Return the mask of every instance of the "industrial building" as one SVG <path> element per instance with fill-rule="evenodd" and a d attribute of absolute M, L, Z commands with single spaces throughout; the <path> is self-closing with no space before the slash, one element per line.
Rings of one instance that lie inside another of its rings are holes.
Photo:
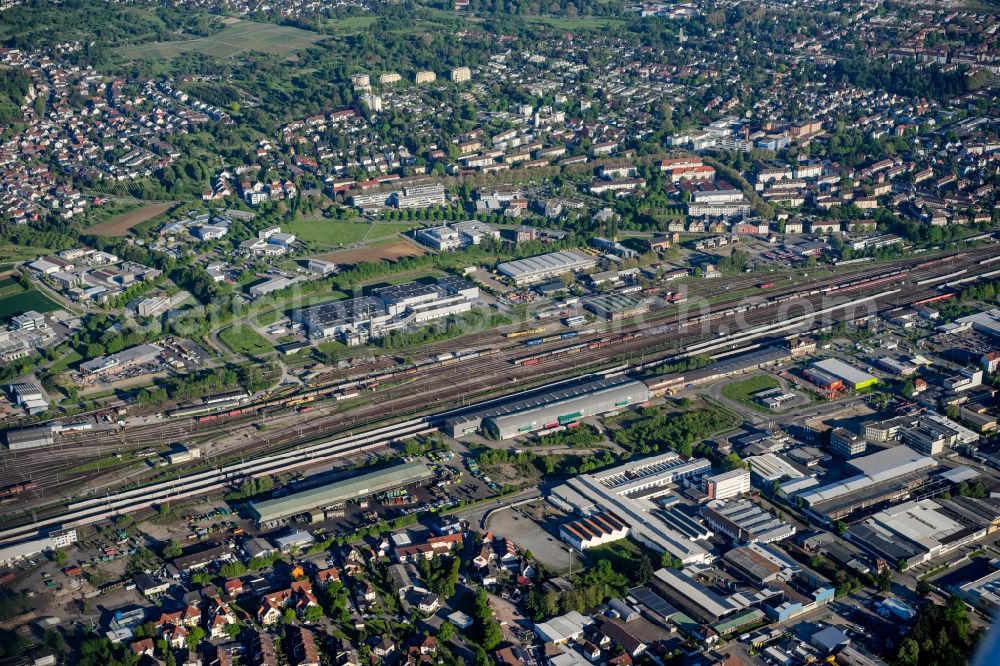
<path fill-rule="evenodd" d="M 96 375 L 111 371 L 119 372 L 126 369 L 150 363 L 156 360 L 162 352 L 162 348 L 154 344 L 142 344 L 114 354 L 97 357 L 83 363 L 79 366 L 80 373 L 84 375 Z"/>
<path fill-rule="evenodd" d="M 50 426 L 39 426 L 14 430 L 6 430 L 5 435 L 7 447 L 11 450 L 19 450 L 35 448 L 46 446 L 51 446 L 55 440 L 55 430 Z"/>
<path fill-rule="evenodd" d="M 363 474 L 344 480 L 277 498 L 251 503 L 250 511 L 260 525 L 272 525 L 315 510 L 342 504 L 348 500 L 364 498 L 385 491 L 418 484 L 433 478 L 433 472 L 422 462 L 410 462 Z"/>
<path fill-rule="evenodd" d="M 771 543 L 791 537 L 797 532 L 795 526 L 774 516 L 749 500 L 748 499 L 724 501 L 712 501 L 702 507 L 701 513 L 706 523 L 716 531 L 727 536 L 734 541 L 749 543 Z"/>
<path fill-rule="evenodd" d="M 897 500 L 908 496 L 912 489 L 920 486 L 938 463 L 934 458 L 923 455 L 906 446 L 897 446 L 852 460 L 846 465 L 859 473 L 842 480 L 802 492 L 797 495 L 812 514 L 819 519 L 831 522 L 851 514 L 855 511 L 887 501 Z"/>
<path fill-rule="evenodd" d="M 686 383 L 697 385 L 771 366 L 779 366 L 788 360 L 792 358 L 792 353 L 786 347 L 776 345 L 719 360 L 709 366 L 686 373 Z"/>
<path fill-rule="evenodd" d="M 705 491 L 708 498 L 712 500 L 725 500 L 751 491 L 750 471 L 746 469 L 735 469 L 727 472 L 705 477 Z"/>
<path fill-rule="evenodd" d="M 599 512 L 586 517 L 566 523 L 560 527 L 560 536 L 568 543 L 581 552 L 588 548 L 600 546 L 627 537 L 629 528 L 627 524 L 611 512 Z"/>
<path fill-rule="evenodd" d="M 380 288 L 372 295 L 325 303 L 295 311 L 293 320 L 302 324 L 311 339 L 338 337 L 348 344 L 361 344 L 390 332 L 444 317 L 470 311 L 480 294 L 477 286 L 458 276 L 446 276 L 431 284 L 412 282 Z"/>
<path fill-rule="evenodd" d="M 830 442 L 830 451 L 841 458 L 851 458 L 862 454 L 866 451 L 867 443 L 864 438 L 843 428 L 836 428 L 831 431 Z"/>
<path fill-rule="evenodd" d="M 613 294 L 586 299 L 584 303 L 585 309 L 608 321 L 619 321 L 635 317 L 647 313 L 650 307 L 648 302 L 623 295 Z"/>
<path fill-rule="evenodd" d="M 993 617 L 1000 608 L 1000 557 L 990 561 L 992 570 L 980 577 L 962 584 L 953 587 L 951 591 L 959 596 L 967 603 L 975 607 L 988 616 Z"/>
<path fill-rule="evenodd" d="M 415 234 L 416 239 L 420 242 L 439 251 L 455 250 L 472 245 L 479 245 L 486 237 L 500 239 L 500 230 L 486 224 L 474 221 L 465 222 L 420 229 Z"/>
<path fill-rule="evenodd" d="M 564 426 L 577 422 L 586 417 L 619 410 L 649 400 L 649 391 L 644 383 L 622 378 L 600 378 L 518 398 L 503 402 L 499 405 L 453 417 L 446 421 L 445 430 L 450 436 L 459 437 L 481 430 L 488 435 L 498 439 L 506 439 L 536 431 Z"/>
<path fill-rule="evenodd" d="M 664 568 L 655 571 L 650 583 L 654 590 L 663 595 L 666 600 L 700 622 L 711 624 L 744 609 L 747 605 L 735 602 L 732 597 L 727 598 L 720 595 L 699 582 L 687 572 Z"/>
<path fill-rule="evenodd" d="M 579 272 L 596 268 L 597 262 L 595 258 L 577 251 L 560 251 L 499 264 L 496 270 L 502 275 L 506 276 L 517 286 L 541 282 L 570 272 Z"/>
<path fill-rule="evenodd" d="M 595 474 L 582 474 L 553 489 L 548 500 L 563 510 L 587 516 L 609 512 L 628 526 L 628 535 L 660 552 L 668 552 L 686 564 L 710 562 L 712 557 L 711 553 L 695 541 L 709 538 L 712 532 L 690 517 L 677 511 L 660 509 L 657 499 L 671 492 L 672 485 L 684 479 L 701 476 L 710 470 L 710 463 L 703 459 L 684 460 L 673 451 L 650 458 L 635 461 Z"/>
<path fill-rule="evenodd" d="M 859 390 L 877 384 L 877 378 L 853 366 L 834 358 L 830 358 L 813 363 L 808 371 L 811 375 L 816 370 L 842 381 L 844 385 L 855 390 Z"/>
<path fill-rule="evenodd" d="M 805 488 L 818 485 L 813 472 L 790 461 L 774 453 L 766 453 L 748 457 L 744 459 L 750 466 L 752 482 L 759 488 L 768 490 L 775 481 L 779 482 L 781 492 L 785 494 L 792 492 L 791 487 L 799 491 Z"/>
<path fill-rule="evenodd" d="M 960 425 L 945 417 L 932 413 L 928 413 L 920 416 L 916 423 L 908 427 L 904 427 L 899 430 L 899 436 L 904 443 L 918 452 L 925 455 L 939 455 L 954 447 L 973 444 L 979 440 L 979 435 L 973 431 Z"/>
<path fill-rule="evenodd" d="M 889 507 L 850 527 L 846 533 L 847 538 L 874 556 L 895 565 L 905 562 L 907 566 L 912 566 L 946 554 L 983 537 L 995 530 L 1000 519 L 1000 504 L 994 500 L 982 500 L 960 497 L 959 501 L 926 499 L 910 501 Z"/>

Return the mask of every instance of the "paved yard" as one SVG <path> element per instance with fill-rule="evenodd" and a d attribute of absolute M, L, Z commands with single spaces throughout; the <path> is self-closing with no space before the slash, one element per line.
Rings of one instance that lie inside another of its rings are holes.
<path fill-rule="evenodd" d="M 584 565 L 575 551 L 568 552 L 566 544 L 558 539 L 558 527 L 566 518 L 559 519 L 556 515 L 550 513 L 541 524 L 516 510 L 497 511 L 491 517 L 487 528 L 496 536 L 509 538 L 523 550 L 530 550 L 535 558 L 551 571 L 566 572 L 572 564 L 572 571 L 579 571 Z"/>

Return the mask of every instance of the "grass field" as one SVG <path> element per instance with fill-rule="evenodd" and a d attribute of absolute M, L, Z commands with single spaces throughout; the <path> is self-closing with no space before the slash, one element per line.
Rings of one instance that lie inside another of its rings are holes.
<path fill-rule="evenodd" d="M 569 31 L 599 28 L 606 28 L 617 23 L 621 23 L 621 19 L 596 17 L 565 17 L 543 16 L 537 16 L 535 17 L 524 17 L 525 20 L 536 23 L 543 23 L 555 28 Z"/>
<path fill-rule="evenodd" d="M 86 232 L 100 236 L 113 237 L 125 236 L 131 229 L 168 211 L 175 204 L 171 203 L 156 203 L 140 207 L 121 215 L 87 228 Z"/>
<path fill-rule="evenodd" d="M 339 34 L 350 34 L 360 32 L 369 28 L 378 21 L 378 17 L 374 16 L 349 16 L 351 17 L 329 19 L 324 22 L 324 26 Z"/>
<path fill-rule="evenodd" d="M 0 322 L 4 323 L 14 316 L 30 310 L 41 312 L 48 312 L 59 309 L 59 305 L 41 292 L 32 289 L 11 294 L 0 298 Z"/>
<path fill-rule="evenodd" d="M 376 240 L 391 237 L 418 226 L 414 224 L 400 223 L 336 222 L 322 219 L 317 220 L 303 220 L 282 224 L 283 229 L 305 241 L 313 242 L 319 245 L 334 247 L 365 241 Z"/>
<path fill-rule="evenodd" d="M 131 60 L 152 59 L 161 60 L 173 58 L 184 53 L 193 52 L 220 58 L 229 58 L 248 51 L 257 51 L 281 55 L 289 55 L 324 39 L 323 35 L 293 27 L 239 20 L 234 20 L 220 32 L 212 36 L 166 42 L 160 42 L 127 47 L 118 52 L 123 58 Z"/>
<path fill-rule="evenodd" d="M 766 389 L 779 387 L 780 383 L 777 379 L 770 375 L 758 375 L 745 380 L 740 381 L 729 384 L 723 387 L 721 392 L 723 396 L 730 400 L 742 403 L 762 411 L 767 411 L 764 407 L 753 401 L 750 396 L 758 392 Z"/>
<path fill-rule="evenodd" d="M 61 358 L 56 361 L 49 367 L 49 371 L 53 374 L 58 374 L 65 371 L 73 364 L 83 360 L 83 357 L 75 351 L 71 350 Z"/>
<path fill-rule="evenodd" d="M 4 270 L 8 269 L 18 262 L 32 260 L 50 252 L 50 250 L 46 248 L 23 246 L 8 244 L 0 244 L 0 270 Z"/>
<path fill-rule="evenodd" d="M 244 325 L 235 325 L 220 332 L 219 339 L 235 353 L 250 357 L 264 355 L 274 351 L 272 345 L 253 329 Z"/>

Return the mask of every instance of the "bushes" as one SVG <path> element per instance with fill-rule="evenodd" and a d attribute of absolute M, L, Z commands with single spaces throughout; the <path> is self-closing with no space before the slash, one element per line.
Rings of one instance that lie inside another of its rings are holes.
<path fill-rule="evenodd" d="M 657 408 L 644 410 L 643 417 L 621 430 L 616 431 L 612 438 L 615 443 L 632 452 L 651 453 L 672 450 L 686 456 L 692 455 L 694 442 L 703 439 L 712 433 L 733 425 L 732 416 L 722 409 L 713 406 L 707 408 L 686 412 L 682 414 L 669 413 Z"/>

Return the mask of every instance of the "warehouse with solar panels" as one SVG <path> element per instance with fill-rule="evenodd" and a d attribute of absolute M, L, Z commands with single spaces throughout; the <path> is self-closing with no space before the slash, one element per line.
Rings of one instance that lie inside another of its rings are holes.
<path fill-rule="evenodd" d="M 433 478 L 434 474 L 426 465 L 420 462 L 411 462 L 363 474 L 350 478 L 272 499 L 250 503 L 250 512 L 259 525 L 274 525 L 294 517 L 320 509 L 337 505 L 351 500 L 364 498 L 378 493 L 418 484 Z"/>
<path fill-rule="evenodd" d="M 450 436 L 458 437 L 480 431 L 496 439 L 506 439 L 533 432 L 573 424 L 587 417 L 608 413 L 647 401 L 650 397 L 648 388 L 644 383 L 622 378 L 601 378 L 501 403 L 500 405 L 450 418 L 445 422 L 445 430 Z"/>

